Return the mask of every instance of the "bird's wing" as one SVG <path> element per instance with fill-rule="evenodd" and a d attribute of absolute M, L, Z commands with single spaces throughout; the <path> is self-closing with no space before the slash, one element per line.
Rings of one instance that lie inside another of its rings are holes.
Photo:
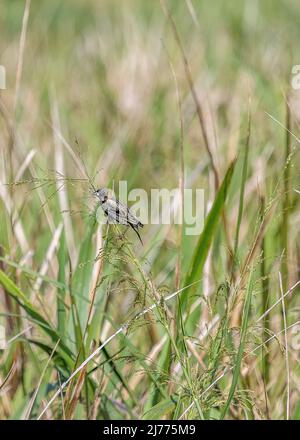
<path fill-rule="evenodd" d="M 108 199 L 105 204 L 105 207 L 103 207 L 104 211 L 110 220 L 116 223 L 122 224 L 126 224 L 127 225 L 129 223 L 127 217 L 127 208 L 116 200 L 112 199 Z"/>
<path fill-rule="evenodd" d="M 126 212 L 127 219 L 128 223 L 134 226 L 143 226 L 136 217 L 130 210 L 127 206 L 123 205 L 120 201 L 117 201 L 117 202 L 119 206 L 122 211 Z"/>
<path fill-rule="evenodd" d="M 109 219 L 117 223 L 128 225 L 139 226 L 143 225 L 139 222 L 139 221 L 130 211 L 127 206 L 123 204 L 118 200 L 112 199 L 108 199 L 105 205 L 105 213 L 108 215 Z"/>

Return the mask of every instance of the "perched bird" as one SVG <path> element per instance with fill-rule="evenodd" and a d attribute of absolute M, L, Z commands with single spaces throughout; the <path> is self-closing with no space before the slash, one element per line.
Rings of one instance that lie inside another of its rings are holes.
<path fill-rule="evenodd" d="M 141 243 L 143 244 L 142 240 L 138 231 L 139 227 L 141 228 L 144 226 L 130 211 L 128 207 L 120 202 L 108 188 L 102 188 L 95 191 L 93 195 L 97 197 L 100 201 L 101 206 L 105 214 L 110 222 L 130 226 L 134 230 L 138 237 Z"/>

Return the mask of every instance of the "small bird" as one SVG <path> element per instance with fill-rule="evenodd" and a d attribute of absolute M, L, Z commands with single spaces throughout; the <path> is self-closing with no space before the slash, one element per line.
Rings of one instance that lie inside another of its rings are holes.
<path fill-rule="evenodd" d="M 100 203 L 105 215 L 107 216 L 109 221 L 113 223 L 121 224 L 129 226 L 134 230 L 143 246 L 142 240 L 138 231 L 139 227 L 143 228 L 144 225 L 131 213 L 129 208 L 125 205 L 120 202 L 108 188 L 102 188 L 97 190 L 92 194 L 100 200 Z"/>

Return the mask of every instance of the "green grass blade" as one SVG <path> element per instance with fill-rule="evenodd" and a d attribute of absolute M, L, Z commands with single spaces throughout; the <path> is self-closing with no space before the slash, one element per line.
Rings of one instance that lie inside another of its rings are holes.
<path fill-rule="evenodd" d="M 8 294 L 17 301 L 19 305 L 23 308 L 34 322 L 49 336 L 55 344 L 60 337 L 58 332 L 52 328 L 48 321 L 42 317 L 42 316 L 35 308 L 30 302 L 24 294 L 6 274 L 0 269 L 0 282 L 5 289 Z M 59 345 L 58 350 L 65 360 L 67 361 L 68 365 L 72 365 L 72 353 L 62 340 Z"/>
<path fill-rule="evenodd" d="M 170 398 L 163 400 L 154 406 L 149 410 L 145 412 L 142 418 L 142 419 L 147 420 L 157 420 L 161 419 L 161 417 L 168 414 L 175 409 L 176 405 L 176 401 Z"/>
<path fill-rule="evenodd" d="M 247 176 L 248 165 L 249 147 L 250 143 L 251 125 L 250 113 L 249 112 L 248 121 L 248 129 L 246 143 L 245 147 L 243 164 L 240 188 L 239 209 L 237 222 L 235 239 L 234 246 L 233 265 L 232 270 L 234 271 L 235 267 L 237 263 L 237 255 L 239 240 L 239 236 L 241 223 L 243 214 L 244 204 L 244 197 L 245 187 Z"/>
<path fill-rule="evenodd" d="M 59 294 L 57 297 L 57 320 L 58 330 L 59 334 L 63 337 L 66 332 L 67 314 L 67 310 L 65 302 L 66 291 L 65 287 L 59 289 Z M 58 273 L 58 282 L 63 286 L 65 286 L 65 277 L 66 255 L 66 250 L 65 235 L 63 230 L 62 233 L 58 255 L 59 272 Z"/>
<path fill-rule="evenodd" d="M 73 298 L 76 304 L 78 311 L 80 325 L 82 330 L 85 328 L 88 313 L 90 286 L 95 256 L 95 249 L 93 235 L 97 224 L 94 221 L 87 225 L 87 231 L 80 248 L 79 259 L 76 269 L 75 269 L 72 281 L 72 286 Z"/>
<path fill-rule="evenodd" d="M 248 325 L 249 315 L 251 303 L 252 294 L 253 290 L 253 270 L 251 270 L 247 288 L 246 295 L 243 312 L 241 333 L 240 342 L 238 350 L 235 361 L 235 366 L 234 366 L 232 382 L 227 400 L 221 414 L 221 419 L 224 419 L 229 408 L 234 395 L 240 374 L 240 368 L 244 351 L 245 341 Z"/>
<path fill-rule="evenodd" d="M 226 173 L 225 177 L 217 194 L 212 207 L 207 217 L 203 231 L 200 236 L 190 264 L 190 269 L 183 285 L 188 285 L 199 279 L 201 276 L 204 264 L 206 260 L 218 223 L 221 218 L 228 190 L 233 174 L 236 162 L 235 159 L 230 165 Z M 191 287 L 183 292 L 180 299 L 181 303 L 182 312 L 184 312 L 187 305 L 188 297 L 192 289 Z"/>
<path fill-rule="evenodd" d="M 168 377 L 168 374 L 172 357 L 171 356 L 171 349 L 170 340 L 168 339 L 165 343 L 162 351 L 156 363 L 156 369 L 158 370 L 158 374 L 164 374 Z M 152 383 L 149 392 L 149 396 L 147 401 L 144 407 L 144 412 L 145 414 L 153 408 L 158 404 L 161 398 L 161 393 L 156 387 L 155 383 Z M 162 399 L 165 400 L 167 399 Z"/>
<path fill-rule="evenodd" d="M 286 118 L 286 125 L 287 129 L 286 134 L 286 143 L 285 154 L 283 191 L 284 191 L 283 197 L 282 208 L 282 217 L 281 236 L 283 253 L 282 257 L 281 266 L 282 282 L 283 290 L 286 291 L 288 287 L 289 271 L 288 259 L 289 257 L 289 236 L 290 232 L 289 219 L 291 211 L 290 179 L 291 169 L 291 136 L 290 132 L 291 126 L 291 118 L 290 109 L 287 101 Z"/>
<path fill-rule="evenodd" d="M 66 286 L 55 279 L 44 275 L 42 275 L 38 272 L 33 270 L 28 267 L 21 264 L 19 264 L 0 256 L 0 261 L 5 263 L 7 265 L 15 268 L 27 275 L 27 278 L 37 279 L 38 278 L 42 279 L 43 281 L 56 287 L 59 289 L 63 289 L 67 287 Z"/>

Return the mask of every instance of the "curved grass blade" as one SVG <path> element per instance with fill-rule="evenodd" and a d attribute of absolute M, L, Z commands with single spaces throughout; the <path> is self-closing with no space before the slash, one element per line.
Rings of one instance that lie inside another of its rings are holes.
<path fill-rule="evenodd" d="M 52 328 L 48 321 L 40 314 L 30 302 L 24 294 L 6 274 L 0 269 L 0 284 L 2 284 L 6 291 L 13 299 L 17 301 L 20 306 L 24 309 L 33 321 L 37 323 L 40 328 L 49 336 L 55 344 L 60 337 L 60 336 L 56 330 Z M 70 349 L 61 341 L 57 350 L 69 366 L 73 366 L 73 355 Z"/>
<path fill-rule="evenodd" d="M 13 267 L 17 269 L 28 276 L 29 277 L 33 279 L 39 278 L 45 282 L 50 284 L 53 286 L 57 287 L 58 289 L 62 289 L 66 288 L 66 285 L 60 282 L 55 279 L 45 275 L 42 275 L 38 272 L 33 270 L 28 267 L 21 264 L 16 263 L 12 261 L 0 256 L 0 261 L 4 262 L 7 265 Z"/>
<path fill-rule="evenodd" d="M 221 415 L 221 419 L 224 419 L 232 401 L 238 381 L 240 375 L 240 371 L 241 363 L 243 357 L 245 341 L 248 325 L 248 321 L 250 309 L 252 295 L 253 289 L 253 269 L 251 269 L 250 275 L 247 288 L 242 320 L 242 324 L 240 342 L 238 350 L 236 357 L 235 364 L 233 372 L 233 377 L 228 397 L 225 405 L 222 411 Z"/>
<path fill-rule="evenodd" d="M 65 273 L 65 268 L 67 261 L 66 251 L 67 252 L 66 246 L 66 242 L 64 230 L 62 232 L 59 248 L 58 255 L 59 270 L 58 275 L 58 283 L 65 287 L 59 288 L 59 293 L 61 293 L 57 295 L 57 319 L 58 331 L 61 336 L 64 337 L 66 333 L 67 314 L 67 310 L 65 301 L 66 297 L 66 289 L 65 284 L 66 286 Z"/>
<path fill-rule="evenodd" d="M 236 162 L 235 159 L 230 165 L 226 173 L 225 177 L 217 194 L 212 207 L 207 217 L 204 228 L 200 236 L 190 264 L 190 269 L 185 280 L 184 285 L 189 285 L 200 278 L 202 273 L 203 267 L 207 257 L 218 223 L 222 216 L 222 210 L 223 210 L 227 195 L 229 186 L 232 178 Z M 191 288 L 184 291 L 180 299 L 182 312 L 187 308 L 189 295 L 192 290 Z"/>
<path fill-rule="evenodd" d="M 162 416 L 166 415 L 173 411 L 175 409 L 176 405 L 176 401 L 171 399 L 172 398 L 168 398 L 163 400 L 154 406 L 149 410 L 145 412 L 142 418 L 142 419 L 147 420 L 160 420 Z"/>
<path fill-rule="evenodd" d="M 239 208 L 238 215 L 236 230 L 234 246 L 234 252 L 233 259 L 232 272 L 233 274 L 237 264 L 237 257 L 239 241 L 240 229 L 242 220 L 244 205 L 244 196 L 247 176 L 248 164 L 249 148 L 250 144 L 251 124 L 251 117 L 249 111 L 248 118 L 248 128 L 245 147 L 243 163 L 241 180 L 240 189 Z"/>

